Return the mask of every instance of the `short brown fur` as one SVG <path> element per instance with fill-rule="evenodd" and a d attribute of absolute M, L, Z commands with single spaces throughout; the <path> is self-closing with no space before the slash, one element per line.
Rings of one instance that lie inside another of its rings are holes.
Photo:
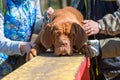
<path fill-rule="evenodd" d="M 30 55 L 28 55 L 28 59 L 30 59 L 37 55 L 39 53 L 44 52 L 48 49 L 52 48 L 54 50 L 54 54 L 57 55 L 72 55 L 73 53 L 73 47 L 74 45 L 79 52 L 81 49 L 85 44 L 87 40 L 87 37 L 84 31 L 81 26 L 83 25 L 82 23 L 83 17 L 81 13 L 77 10 L 74 8 L 70 7 L 66 7 L 62 9 L 59 9 L 55 10 L 55 11 L 50 17 L 51 20 L 53 20 L 49 23 L 44 25 L 37 38 L 35 42 L 36 45 L 35 48 L 32 49 L 30 54 L 34 55 L 33 57 Z"/>

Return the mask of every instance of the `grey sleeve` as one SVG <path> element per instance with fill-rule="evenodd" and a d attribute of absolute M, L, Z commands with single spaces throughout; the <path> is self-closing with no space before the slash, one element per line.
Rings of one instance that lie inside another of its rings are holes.
<path fill-rule="evenodd" d="M 98 23 L 100 24 L 101 28 L 100 33 L 111 35 L 112 36 L 116 36 L 114 35 L 120 34 L 120 0 L 116 0 L 118 7 L 119 7 L 117 11 L 112 14 L 108 14 L 101 19 L 97 21 L 99 22 Z"/>
<path fill-rule="evenodd" d="M 38 34 L 41 29 L 43 23 L 43 19 L 41 7 L 41 0 L 36 0 L 35 4 L 36 2 L 36 6 L 37 10 L 35 11 L 37 11 L 35 24 L 33 33 L 37 33 Z"/>

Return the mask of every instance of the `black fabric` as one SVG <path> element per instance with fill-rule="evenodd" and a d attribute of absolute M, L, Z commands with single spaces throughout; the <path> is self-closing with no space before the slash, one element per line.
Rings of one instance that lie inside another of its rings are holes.
<path fill-rule="evenodd" d="M 99 61 L 98 64 L 99 62 L 99 67 L 98 65 L 99 69 L 99 73 L 109 73 L 107 72 L 114 73 L 120 73 L 120 57 L 117 57 L 113 58 L 101 59 L 97 60 Z"/>
<path fill-rule="evenodd" d="M 84 0 L 81 0 L 77 7 L 78 10 L 81 11 L 82 15 L 83 14 L 84 19 L 86 19 L 86 14 L 87 16 L 86 10 L 85 3 L 84 5 Z"/>
<path fill-rule="evenodd" d="M 10 56 L 9 55 L 8 62 L 12 67 L 14 71 L 16 69 L 25 63 L 26 61 L 25 62 L 26 56 L 27 55 L 22 56 L 16 55 L 12 55 L 14 56 Z"/>
<path fill-rule="evenodd" d="M 80 2 L 77 7 L 78 10 L 82 12 L 82 14 L 83 14 L 85 19 L 87 19 L 89 18 L 84 16 L 87 16 L 85 15 L 89 16 L 87 15 L 88 13 L 87 14 L 88 11 L 87 10 L 91 11 L 90 12 L 90 18 L 88 19 L 97 20 L 100 19 L 108 13 L 112 13 L 118 9 L 118 6 L 116 5 L 116 1 L 109 1 L 99 0 L 95 0 L 95 2 L 94 4 L 94 0 L 87 0 L 91 3 L 86 3 L 89 5 L 87 9 L 84 2 L 84 0 L 80 0 Z"/>

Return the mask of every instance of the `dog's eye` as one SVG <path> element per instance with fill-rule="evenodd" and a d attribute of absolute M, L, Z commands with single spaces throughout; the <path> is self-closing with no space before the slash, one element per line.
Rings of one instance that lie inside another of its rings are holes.
<path fill-rule="evenodd" d="M 57 37 L 61 35 L 61 32 L 56 31 L 55 34 Z"/>

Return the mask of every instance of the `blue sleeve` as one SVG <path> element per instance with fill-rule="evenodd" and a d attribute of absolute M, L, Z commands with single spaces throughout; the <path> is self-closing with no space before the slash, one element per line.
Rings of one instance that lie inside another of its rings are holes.
<path fill-rule="evenodd" d="M 21 42 L 16 41 L 12 41 L 8 39 L 4 36 L 4 30 L 3 26 L 4 22 L 3 23 L 4 19 L 2 14 L 0 11 L 0 52 L 7 53 L 5 54 L 11 55 L 15 55 L 16 54 L 21 55 L 20 50 L 19 46 L 20 48 L 19 43 Z"/>

